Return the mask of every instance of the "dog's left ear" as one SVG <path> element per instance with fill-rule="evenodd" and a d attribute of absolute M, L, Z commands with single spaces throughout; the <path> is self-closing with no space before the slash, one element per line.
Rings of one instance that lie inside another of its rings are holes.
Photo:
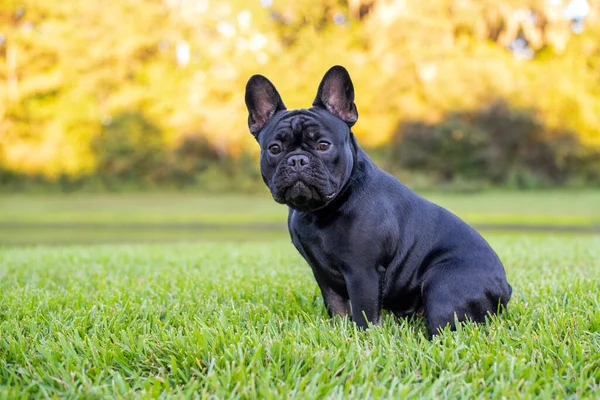
<path fill-rule="evenodd" d="M 343 120 L 350 128 L 354 125 L 358 118 L 358 114 L 356 106 L 354 102 L 354 88 L 349 74 L 345 68 L 339 65 L 331 68 L 325 75 L 320 83 L 316 97 L 313 102 L 313 106 L 323 108 Z"/>

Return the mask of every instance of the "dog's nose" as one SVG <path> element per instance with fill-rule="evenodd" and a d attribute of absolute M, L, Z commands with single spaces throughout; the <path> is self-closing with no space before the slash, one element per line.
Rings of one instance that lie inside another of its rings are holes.
<path fill-rule="evenodd" d="M 288 158 L 287 163 L 289 166 L 296 170 L 299 170 L 303 168 L 309 164 L 309 160 L 307 156 L 303 155 L 293 155 Z"/>

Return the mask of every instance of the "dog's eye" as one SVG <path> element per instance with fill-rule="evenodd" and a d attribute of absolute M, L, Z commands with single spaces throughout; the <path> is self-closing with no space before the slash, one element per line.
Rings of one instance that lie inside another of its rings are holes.
<path fill-rule="evenodd" d="M 331 144 L 325 141 L 320 141 L 317 146 L 317 150 L 321 151 L 325 151 L 329 149 L 330 145 Z"/>
<path fill-rule="evenodd" d="M 275 144 L 272 145 L 268 147 L 270 148 L 268 148 L 271 153 L 275 155 L 280 153 L 281 151 L 281 147 L 279 145 Z"/>

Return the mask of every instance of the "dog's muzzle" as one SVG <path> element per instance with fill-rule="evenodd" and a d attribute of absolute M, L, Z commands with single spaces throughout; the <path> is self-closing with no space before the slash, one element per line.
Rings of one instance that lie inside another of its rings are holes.
<path fill-rule="evenodd" d="M 304 211 L 318 209 L 335 197 L 335 188 L 333 183 L 329 178 L 320 160 L 312 158 L 304 154 L 292 154 L 280 162 L 269 186 L 274 199 L 278 202 L 289 206 L 300 211 Z"/>

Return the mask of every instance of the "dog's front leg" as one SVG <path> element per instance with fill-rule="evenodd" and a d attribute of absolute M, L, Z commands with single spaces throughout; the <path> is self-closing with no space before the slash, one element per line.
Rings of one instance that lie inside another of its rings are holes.
<path fill-rule="evenodd" d="M 322 294 L 323 299 L 327 310 L 330 317 L 337 315 L 345 318 L 350 312 L 350 307 L 349 300 L 336 292 L 321 275 L 318 270 L 313 268 L 314 275 Z"/>
<path fill-rule="evenodd" d="M 350 299 L 351 311 L 353 320 L 360 328 L 367 328 L 369 323 L 376 325 L 381 324 L 381 294 L 382 292 L 380 276 L 376 270 L 360 270 L 358 273 L 354 272 L 344 275 Z"/>
<path fill-rule="evenodd" d="M 321 287 L 322 293 L 326 307 L 330 316 L 337 315 L 343 317 L 347 316 L 350 312 L 350 305 L 348 300 L 344 298 L 329 287 Z"/>

